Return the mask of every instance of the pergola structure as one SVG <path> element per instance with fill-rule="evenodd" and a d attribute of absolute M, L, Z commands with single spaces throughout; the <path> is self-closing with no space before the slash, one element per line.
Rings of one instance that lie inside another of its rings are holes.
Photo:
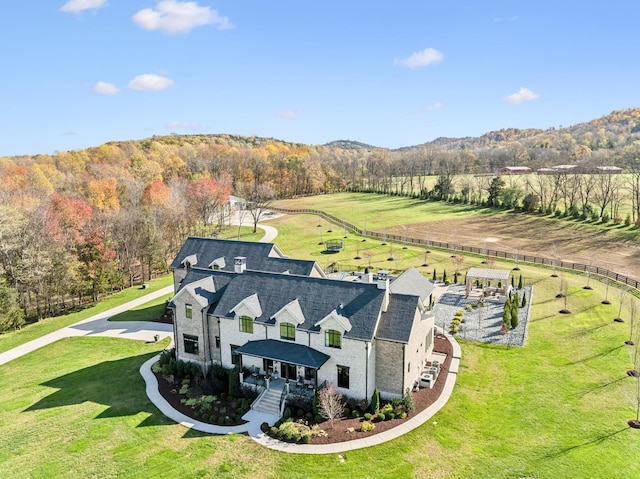
<path fill-rule="evenodd" d="M 490 288 L 490 292 L 504 294 L 506 295 L 510 286 L 509 282 L 511 271 L 509 270 L 490 269 L 478 268 L 470 268 L 466 276 L 466 297 L 468 297 L 473 287 L 474 282 L 481 281 L 482 289 L 484 292 L 486 288 Z"/>

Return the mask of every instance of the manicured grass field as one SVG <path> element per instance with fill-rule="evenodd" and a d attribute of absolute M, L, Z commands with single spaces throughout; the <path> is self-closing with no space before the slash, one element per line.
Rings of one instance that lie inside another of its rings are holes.
<path fill-rule="evenodd" d="M 145 289 L 135 286 L 117 293 L 88 308 L 68 314 L 47 319 L 26 326 L 20 330 L 8 333 L 0 334 L 0 352 L 3 352 L 49 333 L 70 325 L 104 311 L 155 291 L 172 284 L 172 276 L 169 275 L 154 279 L 148 282 L 149 287 Z"/>
<path fill-rule="evenodd" d="M 631 365 L 630 348 L 623 343 L 629 336 L 629 306 L 622 308 L 626 324 L 611 321 L 618 315 L 618 293 L 610 287 L 609 298 L 613 305 L 603 305 L 605 286 L 591 279 L 594 290 L 583 290 L 587 278 L 567 273 L 569 316 L 557 313 L 566 303 L 558 297 L 561 278 L 551 278 L 551 271 L 520 264 L 523 280 L 534 287 L 533 306 L 527 345 L 522 348 L 500 347 L 461 341 L 463 357 L 454 392 L 446 406 L 423 426 L 404 436 L 379 446 L 338 454 L 318 456 L 279 453 L 262 448 L 243 436 L 208 436 L 190 431 L 162 417 L 146 398 L 138 367 L 167 343 L 145 343 L 119 339 L 86 337 L 62 340 L 0 367 L 0 477 L 62 477 L 71 474 L 75 477 L 137 477 L 324 478 L 501 478 L 572 479 L 613 477 L 627 479 L 640 477 L 640 463 L 635 459 L 640 446 L 640 431 L 629 428 L 625 421 L 634 418 L 634 380 L 625 374 Z M 445 267 L 450 279 L 454 271 L 450 252 L 394 247 L 348 235 L 344 252 L 325 255 L 319 238 L 342 238 L 345 234 L 313 216 L 286 216 L 268 223 L 279 228 L 278 247 L 293 257 L 317 259 L 323 267 L 333 262 L 362 264 L 352 257 L 369 249 L 373 268 L 402 269 L 428 262 L 430 266 L 421 269 L 429 278 L 435 266 L 439 277 Z M 466 255 L 462 269 L 481 265 L 481 258 Z M 495 268 L 512 268 L 513 264 L 496 262 Z"/>
<path fill-rule="evenodd" d="M 151 321 L 156 319 L 164 313 L 165 309 L 166 303 L 174 294 L 170 294 L 163 297 L 161 297 L 143 304 L 137 307 L 113 316 L 108 320 L 112 321 Z"/>

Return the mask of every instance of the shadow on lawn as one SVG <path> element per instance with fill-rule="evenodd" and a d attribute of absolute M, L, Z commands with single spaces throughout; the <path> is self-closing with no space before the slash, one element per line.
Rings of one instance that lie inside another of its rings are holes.
<path fill-rule="evenodd" d="M 583 363 L 591 360 L 601 358 L 610 354 L 617 350 L 626 347 L 622 343 L 621 345 L 614 347 L 593 355 L 582 359 L 578 359 L 574 361 L 570 362 L 565 365 L 569 366 L 573 366 L 577 364 Z"/>
<path fill-rule="evenodd" d="M 618 434 L 632 428 L 626 427 L 616 431 L 596 438 L 577 445 L 564 448 L 554 452 L 552 452 L 544 456 L 545 459 L 549 459 L 556 458 L 569 453 L 573 451 L 584 447 L 597 445 Z"/>
<path fill-rule="evenodd" d="M 583 397 L 591 393 L 594 393 L 619 382 L 629 377 L 629 376 L 625 374 L 625 375 L 621 377 L 604 384 L 599 385 L 595 387 L 576 394 L 576 396 Z"/>
<path fill-rule="evenodd" d="M 141 412 L 145 412 L 151 414 L 137 427 L 176 424 L 162 415 L 148 399 L 145 393 L 145 384 L 139 372 L 140 365 L 158 353 L 153 352 L 148 354 L 133 356 L 117 360 L 102 362 L 41 383 L 42 386 L 58 389 L 29 407 L 24 411 L 34 411 L 81 404 L 85 402 L 91 402 L 108 406 L 108 408 L 95 417 L 95 419 L 129 416 L 135 415 Z"/>

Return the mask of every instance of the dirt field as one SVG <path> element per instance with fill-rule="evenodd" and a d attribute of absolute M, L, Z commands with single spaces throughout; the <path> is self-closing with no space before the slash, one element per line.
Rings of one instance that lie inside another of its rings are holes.
<path fill-rule="evenodd" d="M 473 217 L 443 220 L 386 228 L 382 232 L 464 245 L 513 253 L 554 257 L 554 248 L 560 260 L 583 263 L 606 268 L 638 280 L 640 276 L 640 242 L 630 234 L 623 232 L 607 232 L 590 226 L 521 215 L 495 215 L 484 217 Z"/>

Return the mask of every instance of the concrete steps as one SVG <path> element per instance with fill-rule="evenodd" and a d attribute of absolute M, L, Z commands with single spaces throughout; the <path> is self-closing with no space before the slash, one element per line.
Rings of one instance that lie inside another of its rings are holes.
<path fill-rule="evenodd" d="M 253 405 L 252 409 L 263 413 L 280 417 L 280 399 L 282 392 L 281 390 L 268 389 L 260 399 L 258 402 Z"/>

